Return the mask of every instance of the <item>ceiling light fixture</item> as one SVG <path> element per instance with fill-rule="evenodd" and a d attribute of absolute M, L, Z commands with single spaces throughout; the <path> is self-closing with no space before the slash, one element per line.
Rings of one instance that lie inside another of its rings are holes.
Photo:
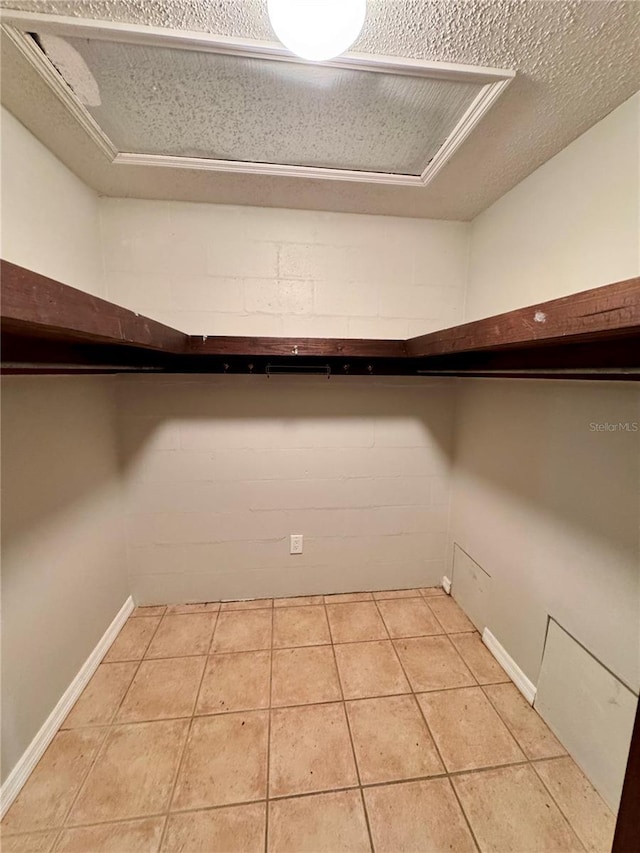
<path fill-rule="evenodd" d="M 269 18 L 275 33 L 284 46 L 298 56 L 307 60 L 318 61 L 333 59 L 346 51 L 354 42 L 362 30 L 366 14 L 366 0 L 268 0 L 267 5 Z"/>

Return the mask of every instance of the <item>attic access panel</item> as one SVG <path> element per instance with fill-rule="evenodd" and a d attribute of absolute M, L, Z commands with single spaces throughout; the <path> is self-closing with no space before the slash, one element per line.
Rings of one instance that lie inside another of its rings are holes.
<path fill-rule="evenodd" d="M 117 164 L 151 165 L 400 184 L 425 185 L 448 160 L 512 78 L 514 72 L 353 54 L 328 63 L 312 63 L 297 59 L 280 48 L 148 27 L 17 13 L 9 14 L 11 36 L 106 154 Z"/>

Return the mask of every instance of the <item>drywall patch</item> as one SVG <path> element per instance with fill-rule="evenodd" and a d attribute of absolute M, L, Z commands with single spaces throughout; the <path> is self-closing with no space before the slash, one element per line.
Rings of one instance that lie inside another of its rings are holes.
<path fill-rule="evenodd" d="M 452 590 L 455 598 L 477 628 L 481 632 L 489 622 L 491 575 L 470 557 L 458 544 L 454 543 L 452 575 Z"/>
<path fill-rule="evenodd" d="M 567 749 L 611 808 L 616 811 L 619 804 L 638 696 L 552 618 L 550 618 L 535 703 L 535 707 Z"/>

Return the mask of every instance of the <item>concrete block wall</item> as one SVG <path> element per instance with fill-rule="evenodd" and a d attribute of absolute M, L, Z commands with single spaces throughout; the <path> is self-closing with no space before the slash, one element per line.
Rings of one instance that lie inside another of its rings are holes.
<path fill-rule="evenodd" d="M 136 377 L 122 381 L 119 391 L 130 584 L 136 601 L 146 603 L 322 593 L 438 584 L 443 574 L 447 533 L 454 387 L 449 383 L 367 378 L 275 377 L 173 377 Z M 304 534 L 304 554 L 289 555 L 289 534 Z"/>
<path fill-rule="evenodd" d="M 193 334 L 404 338 L 461 322 L 468 261 L 469 223 L 260 208 L 119 199 L 101 199 L 101 221 L 106 291 L 110 300 Z"/>
<path fill-rule="evenodd" d="M 454 389 L 448 382 L 382 380 L 378 378 L 201 377 L 135 377 L 122 383 L 120 404 L 127 503 L 129 570 L 135 599 L 146 603 L 328 592 L 434 584 L 441 580 L 446 550 Z M 324 336 L 402 338 L 460 322 L 467 273 L 469 224 L 301 211 L 103 198 L 101 220 L 107 298 L 193 334 Z M 290 556 L 288 535 L 301 532 L 305 538 L 304 555 Z"/>

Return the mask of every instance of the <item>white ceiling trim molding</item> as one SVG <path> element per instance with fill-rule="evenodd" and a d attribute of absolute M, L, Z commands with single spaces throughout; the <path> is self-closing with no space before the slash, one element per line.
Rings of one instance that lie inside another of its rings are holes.
<path fill-rule="evenodd" d="M 149 166 L 226 172 L 247 174 L 327 179 L 413 186 L 424 186 L 422 176 L 400 175 L 389 175 L 385 173 L 278 164 L 241 161 L 222 160 L 177 156 L 148 154 L 118 153 L 112 161 L 117 165 Z"/>
<path fill-rule="evenodd" d="M 116 167 L 130 165 L 273 176 L 279 176 L 420 187 L 426 186 L 442 169 L 514 78 L 515 72 L 511 70 L 384 56 L 351 53 L 321 64 L 328 67 L 427 78 L 433 80 L 474 83 L 482 87 L 420 175 L 276 163 L 249 162 L 244 160 L 218 159 L 119 150 L 76 96 L 28 33 L 44 34 L 103 40 L 149 47 L 167 47 L 256 59 L 262 59 L 306 65 L 317 65 L 290 54 L 282 45 L 150 26 L 4 10 L 0 17 L 3 30 L 108 160 Z"/>

